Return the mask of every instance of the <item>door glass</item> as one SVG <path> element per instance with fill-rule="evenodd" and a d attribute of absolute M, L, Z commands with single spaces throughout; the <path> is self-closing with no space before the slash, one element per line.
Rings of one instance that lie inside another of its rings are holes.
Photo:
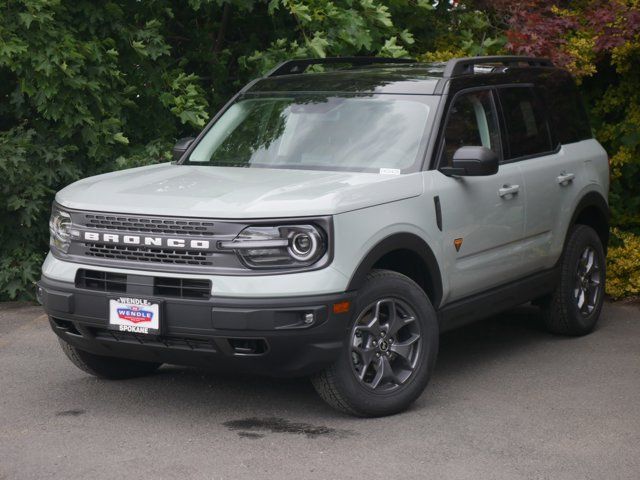
<path fill-rule="evenodd" d="M 500 143 L 496 118 L 492 104 L 491 93 L 488 89 L 483 91 L 470 92 L 457 97 L 450 110 L 444 137 L 443 160 L 440 164 L 451 166 L 453 155 L 458 148 L 465 146 L 483 146 L 492 150 L 500 157 Z"/>
<path fill-rule="evenodd" d="M 542 107 L 532 88 L 526 87 L 504 88 L 499 90 L 500 99 L 505 119 L 510 159 L 549 152 L 553 149 L 547 120 Z"/>

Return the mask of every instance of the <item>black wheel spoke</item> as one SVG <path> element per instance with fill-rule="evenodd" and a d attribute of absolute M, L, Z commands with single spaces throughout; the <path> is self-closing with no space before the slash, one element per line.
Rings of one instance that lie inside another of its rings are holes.
<path fill-rule="evenodd" d="M 385 356 L 380 357 L 376 366 L 376 374 L 371 383 L 371 387 L 375 389 L 384 381 L 388 381 L 395 382 L 396 378 L 392 368 L 387 357 Z"/>
<path fill-rule="evenodd" d="M 397 335 L 398 331 L 411 322 L 415 321 L 415 317 L 411 316 L 407 317 L 402 317 L 399 315 L 397 313 L 389 323 L 388 335 L 393 336 Z"/>
<path fill-rule="evenodd" d="M 390 347 L 390 351 L 401 357 L 407 361 L 410 361 L 410 355 L 415 343 L 420 339 L 419 335 L 412 335 L 409 339 L 402 342 L 395 343 Z"/>

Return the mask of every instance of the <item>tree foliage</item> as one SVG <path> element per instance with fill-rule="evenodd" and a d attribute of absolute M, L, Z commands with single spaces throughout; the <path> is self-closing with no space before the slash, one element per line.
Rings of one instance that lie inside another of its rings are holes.
<path fill-rule="evenodd" d="M 640 102 L 638 96 L 638 0 L 583 0 L 568 8 L 563 1 L 509 0 L 449 2 L 422 0 L 150 0 L 134 2 L 123 0 L 5 0 L 0 6 L 0 210 L 0 299 L 29 296 L 47 248 L 47 220 L 54 191 L 79 178 L 106 171 L 168 160 L 174 139 L 195 133 L 230 96 L 249 80 L 287 58 L 356 55 L 414 56 L 424 60 L 445 60 L 453 56 L 516 52 L 548 55 L 580 76 L 598 136 L 612 156 L 614 182 L 611 196 L 615 226 L 640 233 L 640 196 L 638 191 Z"/>

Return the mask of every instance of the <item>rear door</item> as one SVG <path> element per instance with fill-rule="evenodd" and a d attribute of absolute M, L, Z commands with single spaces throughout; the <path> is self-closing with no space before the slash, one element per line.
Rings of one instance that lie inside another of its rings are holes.
<path fill-rule="evenodd" d="M 551 267 L 554 261 L 551 254 L 551 249 L 557 227 L 559 215 L 564 214 L 563 192 L 572 188 L 572 178 L 569 166 L 565 164 L 563 152 L 558 148 L 546 114 L 547 108 L 553 108 L 552 104 L 545 107 L 536 88 L 530 85 L 501 87 L 497 91 L 505 126 L 505 162 L 518 163 L 523 175 L 523 187 L 522 194 L 526 203 L 525 233 L 522 245 L 522 262 L 526 273 L 533 273 Z M 567 175 L 566 181 L 562 181 L 563 175 Z"/>
<path fill-rule="evenodd" d="M 519 247 L 524 235 L 524 199 L 520 191 L 523 179 L 517 163 L 500 164 L 498 174 L 476 177 L 449 177 L 434 171 L 433 190 L 442 211 L 442 232 L 445 273 L 450 293 L 447 302 L 468 296 L 508 282 L 521 276 L 522 251 Z M 484 146 L 491 149 L 501 158 L 502 151 L 496 103 L 492 89 L 476 89 L 458 93 L 451 103 L 440 148 L 439 166 L 450 164 L 454 151 L 463 146 Z"/>

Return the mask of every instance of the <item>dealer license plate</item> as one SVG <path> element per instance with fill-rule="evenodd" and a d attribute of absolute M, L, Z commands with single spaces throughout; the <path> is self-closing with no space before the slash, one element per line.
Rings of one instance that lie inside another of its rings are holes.
<path fill-rule="evenodd" d="M 109 328 L 125 332 L 130 332 L 144 334 L 160 334 L 160 303 L 145 298 L 122 296 L 109 299 Z"/>

